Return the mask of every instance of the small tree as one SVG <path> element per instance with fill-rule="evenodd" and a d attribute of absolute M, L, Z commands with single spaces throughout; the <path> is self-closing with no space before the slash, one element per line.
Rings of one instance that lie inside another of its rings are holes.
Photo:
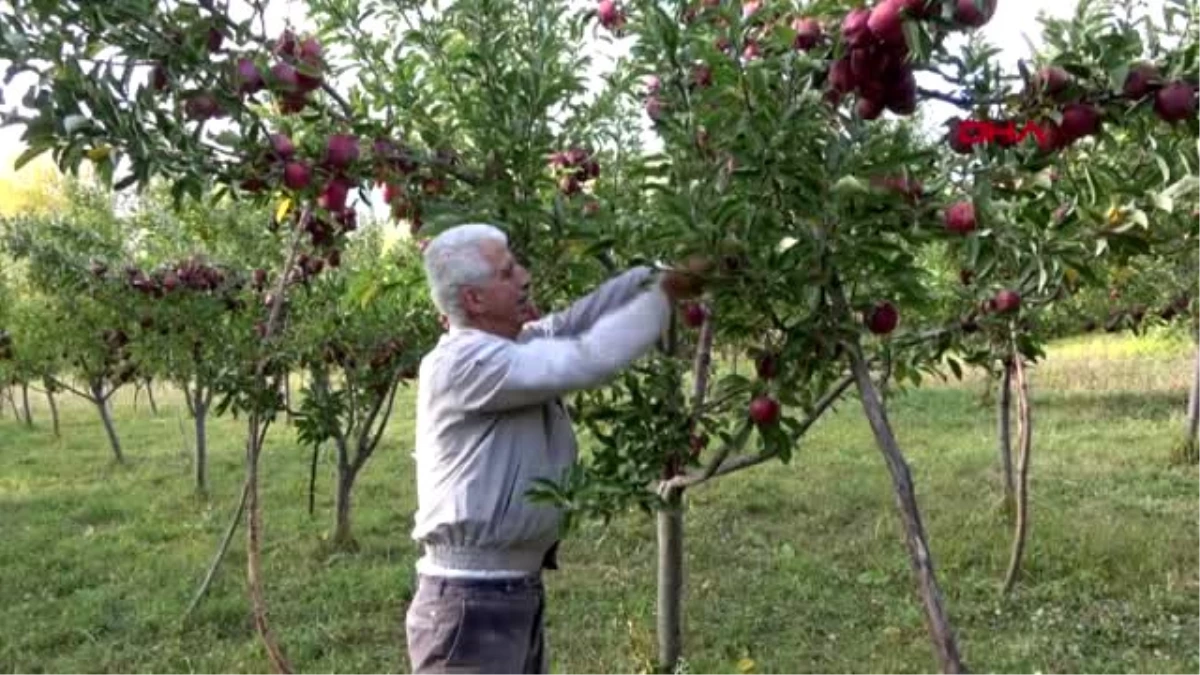
<path fill-rule="evenodd" d="M 349 248 L 341 266 L 304 280 L 305 287 L 294 297 L 296 315 L 304 318 L 288 326 L 287 338 L 295 346 L 297 362 L 310 373 L 296 421 L 299 440 L 316 452 L 322 444 L 332 442 L 335 452 L 335 516 L 331 540 L 335 548 L 357 549 L 352 533 L 351 498 L 356 478 L 377 449 L 391 415 L 397 390 L 415 378 L 417 365 L 438 332 L 437 316 L 423 291 L 423 272 L 415 248 L 401 244 L 398 251 L 384 252 L 378 228 L 371 228 Z"/>

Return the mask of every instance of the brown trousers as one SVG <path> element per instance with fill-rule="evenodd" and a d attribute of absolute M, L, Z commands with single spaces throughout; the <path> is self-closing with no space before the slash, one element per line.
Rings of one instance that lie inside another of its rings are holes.
<path fill-rule="evenodd" d="M 548 673 L 544 634 L 545 591 L 540 575 L 519 579 L 476 580 L 421 576 L 406 616 L 408 652 L 413 673 Z"/>

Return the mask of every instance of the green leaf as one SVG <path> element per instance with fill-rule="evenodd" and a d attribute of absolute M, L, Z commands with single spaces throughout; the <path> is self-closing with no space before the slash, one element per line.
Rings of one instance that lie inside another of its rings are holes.
<path fill-rule="evenodd" d="M 15 161 L 13 165 L 13 170 L 18 171 L 27 164 L 50 148 L 43 145 L 33 144 L 22 153 Z"/>
<path fill-rule="evenodd" d="M 961 381 L 963 377 L 963 372 L 961 367 L 957 360 L 951 358 L 947 358 L 947 364 L 952 371 L 955 375 L 957 379 Z"/>
<path fill-rule="evenodd" d="M 1174 211 L 1174 200 L 1165 191 L 1151 194 L 1151 198 L 1156 208 L 1171 213 Z M 1134 213 L 1145 219 L 1145 213 L 1139 210 Z"/>

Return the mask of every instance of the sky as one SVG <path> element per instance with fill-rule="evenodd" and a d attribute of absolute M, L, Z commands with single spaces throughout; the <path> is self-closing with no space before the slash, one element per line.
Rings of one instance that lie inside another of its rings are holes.
<path fill-rule="evenodd" d="M 1006 69 L 1015 68 L 1018 59 L 1028 57 L 1030 53 L 1029 43 L 1040 47 L 1038 15 L 1042 13 L 1059 18 L 1069 17 L 1076 9 L 1077 0 L 1000 0 L 993 18 L 980 30 L 986 40 L 1001 49 L 998 59 Z M 268 34 L 277 34 L 289 20 L 303 29 L 305 22 L 303 0 L 268 0 L 266 18 Z M 11 175 L 12 161 L 25 149 L 20 140 L 21 130 L 17 127 L 0 128 L 0 176 Z M 593 60 L 591 76 L 596 79 L 614 59 L 623 54 L 628 47 L 628 42 L 614 44 L 596 41 L 590 44 Z M 938 101 L 927 101 L 921 104 L 928 124 L 934 127 L 959 112 L 952 105 Z M 30 81 L 18 78 L 3 89 L 5 108 L 11 106 L 23 96 Z M 924 87 L 946 89 L 937 77 L 922 73 L 917 83 Z M 248 9 L 243 0 L 233 0 L 235 17 L 248 15 Z M 1165 0 L 1146 0 L 1150 8 L 1160 7 Z M 953 50 L 964 37 L 956 35 L 948 46 Z M 586 6 L 591 0 L 574 0 L 581 6 Z M 376 212 L 382 215 L 381 204 L 374 204 Z"/>

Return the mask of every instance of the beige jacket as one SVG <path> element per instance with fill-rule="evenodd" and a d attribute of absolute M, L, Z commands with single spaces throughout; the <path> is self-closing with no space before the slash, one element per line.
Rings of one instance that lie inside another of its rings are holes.
<path fill-rule="evenodd" d="M 650 268 L 641 267 L 615 277 L 567 309 L 527 325 L 516 341 L 471 329 L 450 329 L 421 362 L 417 397 L 415 457 L 419 500 L 412 537 L 426 548 L 417 570 L 434 574 L 448 571 L 524 573 L 539 571 L 545 553 L 557 539 L 561 516 L 557 508 L 530 503 L 525 493 L 538 478 L 557 480 L 577 459 L 578 449 L 571 421 L 560 399 L 566 393 L 601 386 L 653 347 L 670 320 L 671 304 Z"/>

